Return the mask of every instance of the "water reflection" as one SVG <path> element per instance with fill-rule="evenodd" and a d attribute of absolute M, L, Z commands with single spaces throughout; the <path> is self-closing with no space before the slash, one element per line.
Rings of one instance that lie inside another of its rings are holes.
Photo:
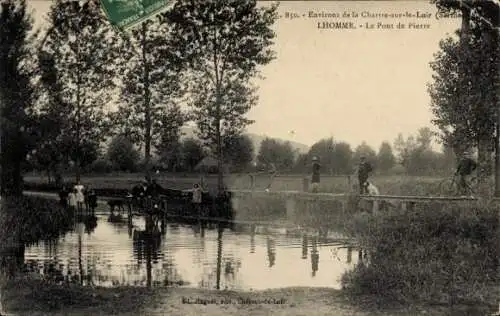
<path fill-rule="evenodd" d="M 274 239 L 271 237 L 267 236 L 266 238 L 267 240 L 266 245 L 267 243 L 267 250 L 269 267 L 273 267 L 275 263 L 276 259 L 276 249 Z"/>
<path fill-rule="evenodd" d="M 308 253 L 308 239 L 307 235 L 304 234 L 302 242 L 302 259 L 307 259 Z"/>
<path fill-rule="evenodd" d="M 351 247 L 347 247 L 347 256 L 346 263 L 350 264 L 352 261 L 352 254 L 353 248 Z"/>
<path fill-rule="evenodd" d="M 218 235 L 217 240 L 217 246 L 218 244 L 217 251 L 217 270 L 216 275 L 217 273 L 216 289 L 220 289 L 220 279 L 221 273 L 222 253 L 222 242 L 223 229 L 222 225 L 219 224 L 217 228 Z"/>
<path fill-rule="evenodd" d="M 77 282 L 84 285 L 107 286 L 129 285 L 152 286 L 180 285 L 206 288 L 248 290 L 292 286 L 315 286 L 340 288 L 340 276 L 348 269 L 352 268 L 358 261 L 352 254 L 358 251 L 352 248 L 343 248 L 333 235 L 326 238 L 303 233 L 300 237 L 285 235 L 273 230 L 266 230 L 258 227 L 232 228 L 226 225 L 196 221 L 188 225 L 162 221 L 156 223 L 143 217 L 135 217 L 121 221 L 109 221 L 108 216 L 98 215 L 95 221 L 88 219 L 78 222 L 73 231 L 53 242 L 44 242 L 27 248 L 20 260 L 31 266 L 31 272 L 46 277 L 50 275 L 55 280 L 67 282 Z M 331 253 L 335 253 L 343 259 L 332 258 Z"/>
<path fill-rule="evenodd" d="M 312 272 L 312 276 L 315 277 L 317 272 L 319 268 L 319 254 L 317 246 L 317 237 L 313 237 L 312 243 L 311 258 Z"/>

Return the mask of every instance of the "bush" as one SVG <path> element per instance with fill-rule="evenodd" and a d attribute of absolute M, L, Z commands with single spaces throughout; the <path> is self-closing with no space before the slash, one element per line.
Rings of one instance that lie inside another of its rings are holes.
<path fill-rule="evenodd" d="M 368 253 L 368 263 L 359 265 L 352 271 L 345 274 L 342 281 L 344 287 L 352 294 L 375 294 L 389 299 L 403 302 L 414 301 L 424 301 L 436 303 L 485 302 L 493 298 L 492 287 L 498 280 L 499 247 L 498 216 L 495 210 L 486 210 L 437 205 L 428 205 L 412 212 L 403 212 L 395 211 L 389 214 L 375 215 L 356 215 L 347 226 L 347 232 L 359 242 L 361 248 Z"/>
<path fill-rule="evenodd" d="M 92 164 L 89 168 L 91 172 L 101 174 L 105 173 L 109 173 L 113 171 L 113 166 L 108 160 L 104 159 L 99 159 L 92 163 Z"/>
<path fill-rule="evenodd" d="M 73 214 L 59 205 L 58 201 L 35 197 L 29 197 L 23 196 L 21 197 L 12 197 L 2 198 L 2 211 L 0 214 L 0 240 L 4 241 L 19 242 L 27 244 L 35 243 L 41 240 L 49 240 L 58 237 L 60 234 L 70 230 L 73 224 Z"/>

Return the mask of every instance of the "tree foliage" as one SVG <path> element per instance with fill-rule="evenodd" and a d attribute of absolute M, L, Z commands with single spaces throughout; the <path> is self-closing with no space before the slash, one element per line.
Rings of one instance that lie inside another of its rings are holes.
<path fill-rule="evenodd" d="M 433 0 L 440 11 L 460 11 L 462 15 L 462 23 L 459 42 L 448 39 L 441 43 L 441 50 L 436 56 L 436 61 L 430 64 L 436 74 L 430 89 L 433 110 L 436 118 L 435 123 L 441 131 L 443 140 L 460 152 L 465 147 L 477 146 L 478 152 L 478 194 L 483 198 L 490 195 L 490 187 L 487 179 L 492 170 L 492 151 L 499 145 L 495 143 L 495 129 L 498 116 L 496 110 L 499 106 L 497 94 L 499 82 L 498 78 L 499 38 L 500 5 L 495 0 L 467 0 L 463 1 L 453 0 Z M 459 138 L 463 138 L 465 142 L 461 143 Z M 446 82 L 450 80 L 453 86 Z"/>
<path fill-rule="evenodd" d="M 201 143 L 201 142 L 193 138 L 186 138 L 182 143 L 181 152 L 181 156 L 182 166 L 185 170 L 189 171 L 193 171 L 195 166 L 205 157 L 205 152 Z"/>
<path fill-rule="evenodd" d="M 184 116 L 177 102 L 182 95 L 179 59 L 175 53 L 175 49 L 170 44 L 168 33 L 168 26 L 157 19 L 144 21 L 139 27 L 132 30 L 126 38 L 126 44 L 123 51 L 123 62 L 124 77 L 121 89 L 121 101 L 118 110 L 114 115 L 117 123 L 117 129 L 120 134 L 125 135 L 137 145 L 144 149 L 144 154 L 146 162 L 146 172 L 149 172 L 149 167 L 152 148 L 156 148 L 157 152 L 165 159 L 167 155 L 171 155 L 170 151 L 175 147 L 179 137 L 180 128 L 184 123 Z"/>
<path fill-rule="evenodd" d="M 304 171 L 309 170 L 309 166 L 314 156 L 318 157 L 321 163 L 323 172 L 333 174 L 349 174 L 351 171 L 352 150 L 349 144 L 344 142 L 336 142 L 332 137 L 321 140 L 312 145 L 304 162 L 297 158 L 297 163 L 305 167 Z"/>
<path fill-rule="evenodd" d="M 32 28 L 32 19 L 27 10 L 25 0 L 15 1 L 8 0 L 1 3 L 0 22 L 0 101 L 1 105 L 0 118 L 0 126 L 1 168 L 2 172 L 1 179 L 2 194 L 7 193 L 17 195 L 22 194 L 22 182 L 21 167 L 27 156 L 31 144 L 30 137 L 35 128 L 32 116 L 33 87 L 30 80 L 32 72 L 30 59 L 32 40 L 28 35 Z"/>
<path fill-rule="evenodd" d="M 181 129 L 186 120 L 186 115 L 183 113 L 178 105 L 172 104 L 170 107 L 166 108 L 160 116 L 160 127 L 158 131 L 159 137 L 159 141 L 155 143 L 156 150 L 162 164 L 171 168 L 179 163 L 177 158 L 180 154 L 180 145 Z"/>
<path fill-rule="evenodd" d="M 435 117 L 433 122 L 439 129 L 441 133 L 441 140 L 454 148 L 458 152 L 468 148 L 478 146 L 479 140 L 485 137 L 492 139 L 494 134 L 496 117 L 496 91 L 492 89 L 491 78 L 499 76 L 495 71 L 498 53 L 493 52 L 493 47 L 489 47 L 480 39 L 470 36 L 469 51 L 465 52 L 460 49 L 459 41 L 449 38 L 440 42 L 440 51 L 435 54 L 435 60 L 431 63 L 431 67 L 434 72 L 433 81 L 429 86 L 429 91 L 431 98 L 431 108 Z M 459 75 L 459 65 L 461 57 L 468 66 L 462 80 Z"/>
<path fill-rule="evenodd" d="M 127 171 L 131 172 L 135 171 L 140 158 L 139 153 L 134 147 L 133 143 L 125 136 L 120 135 L 113 138 L 110 143 L 107 150 L 107 156 L 108 160 L 112 163 L 113 167 L 121 171 Z"/>
<path fill-rule="evenodd" d="M 190 92 L 194 109 L 194 118 L 198 125 L 201 138 L 209 144 L 218 160 L 219 173 L 218 182 L 219 192 L 223 189 L 222 167 L 224 156 L 223 152 L 224 136 L 231 138 L 239 134 L 250 121 L 244 116 L 255 102 L 254 90 L 249 81 L 258 74 L 258 66 L 269 63 L 275 56 L 271 48 L 275 34 L 271 27 L 277 18 L 277 4 L 267 7 L 257 6 L 256 0 L 208 0 L 204 1 L 178 0 L 164 16 L 172 27 L 172 39 L 173 45 L 184 59 L 184 64 L 189 70 L 192 85 Z"/>
<path fill-rule="evenodd" d="M 45 119 L 54 123 L 54 128 L 49 128 L 43 139 L 48 142 L 56 142 L 56 147 L 60 144 L 66 144 L 69 152 L 60 152 L 68 157 L 72 158 L 76 167 L 76 177 L 79 178 L 83 155 L 83 146 L 93 146 L 102 142 L 109 127 L 109 122 L 103 108 L 111 99 L 111 89 L 115 84 L 113 79 L 119 52 L 116 48 L 117 44 L 117 37 L 109 24 L 102 18 L 99 1 L 93 0 L 84 2 L 56 0 L 53 4 L 48 15 L 49 28 L 39 53 L 41 68 L 41 80 L 49 96 L 40 109 L 41 114 Z"/>
<path fill-rule="evenodd" d="M 391 145 L 388 142 L 384 141 L 381 145 L 378 152 L 377 157 L 377 165 L 379 170 L 383 172 L 387 172 L 393 168 L 396 162 L 396 159 L 393 153 Z"/>
<path fill-rule="evenodd" d="M 257 157 L 257 163 L 264 167 L 268 167 L 273 163 L 277 169 L 281 171 L 288 171 L 293 167 L 295 155 L 293 148 L 289 142 L 282 142 L 278 140 L 271 138 L 265 138 L 261 143 L 259 151 Z"/>
<path fill-rule="evenodd" d="M 225 158 L 225 162 L 229 163 L 232 167 L 234 171 L 243 171 L 249 167 L 254 158 L 254 146 L 252 140 L 246 135 L 240 135 L 230 138 L 225 138 L 224 147 Z"/>

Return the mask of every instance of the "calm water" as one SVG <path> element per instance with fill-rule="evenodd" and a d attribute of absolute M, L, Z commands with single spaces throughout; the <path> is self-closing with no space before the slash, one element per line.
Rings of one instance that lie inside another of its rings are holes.
<path fill-rule="evenodd" d="M 164 233 L 158 242 L 139 237 L 145 228 L 145 222 L 143 218 L 134 217 L 130 227 L 126 220 L 122 223 L 109 223 L 107 215 L 97 215 L 97 226 L 88 228 L 82 223 L 77 224 L 75 230 L 54 242 L 41 243 L 25 249 L 25 262 L 29 270 L 34 276 L 49 275 L 59 280 L 69 280 L 98 286 L 143 285 L 161 286 L 173 284 L 192 287 L 215 288 L 218 281 L 221 288 L 240 290 L 263 289 L 296 286 L 327 287 L 340 288 L 340 278 L 343 273 L 354 266 L 358 260 L 358 254 L 355 250 L 344 245 L 332 234 L 327 238 L 299 235 L 292 236 L 278 231 L 267 231 L 262 227 L 258 227 L 255 233 L 195 225 L 168 223 L 165 227 Z"/>

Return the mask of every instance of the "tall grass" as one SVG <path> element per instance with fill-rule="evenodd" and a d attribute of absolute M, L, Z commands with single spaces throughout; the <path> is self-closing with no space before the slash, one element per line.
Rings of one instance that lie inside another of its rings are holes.
<path fill-rule="evenodd" d="M 349 235 L 356 238 L 360 245 L 368 254 L 367 261 L 344 275 L 342 282 L 349 294 L 374 294 L 389 301 L 410 302 L 418 301 L 441 304 L 496 304 L 499 276 L 498 272 L 500 235 L 497 210 L 461 208 L 435 204 L 423 206 L 412 212 L 395 211 L 391 213 L 372 215 L 355 215 L 346 228 Z"/>

